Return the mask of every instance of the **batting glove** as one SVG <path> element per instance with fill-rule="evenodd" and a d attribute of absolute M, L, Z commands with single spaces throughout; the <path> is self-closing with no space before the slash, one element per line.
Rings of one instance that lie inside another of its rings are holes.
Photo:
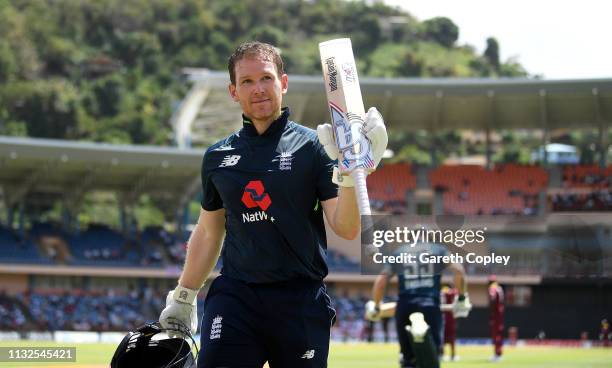
<path fill-rule="evenodd" d="M 371 107 L 367 112 L 362 130 L 363 134 L 371 141 L 372 155 L 376 168 L 381 160 L 388 143 L 388 137 L 384 121 L 381 115 L 375 107 Z M 338 148 L 335 141 L 332 126 L 329 124 L 322 124 L 317 126 L 317 133 L 319 140 L 328 156 L 333 160 L 337 160 L 339 155 Z M 348 175 L 341 175 L 336 166 L 333 173 L 332 181 L 339 186 L 354 187 L 354 183 L 352 177 Z"/>
<path fill-rule="evenodd" d="M 196 298 L 199 290 L 188 289 L 179 285 L 175 290 L 169 292 L 166 299 L 166 306 L 159 318 L 160 325 L 164 328 L 169 330 L 167 332 L 170 337 L 184 337 L 186 334 L 180 331 L 189 331 L 192 335 L 196 333 L 197 329 L 197 302 Z"/>
<path fill-rule="evenodd" d="M 365 319 L 369 321 L 376 322 L 380 320 L 380 305 L 375 303 L 374 301 L 370 300 L 365 305 Z"/>
<path fill-rule="evenodd" d="M 466 318 L 469 314 L 472 308 L 472 305 L 470 301 L 467 293 L 465 294 L 456 296 L 453 305 L 453 316 L 456 318 Z"/>

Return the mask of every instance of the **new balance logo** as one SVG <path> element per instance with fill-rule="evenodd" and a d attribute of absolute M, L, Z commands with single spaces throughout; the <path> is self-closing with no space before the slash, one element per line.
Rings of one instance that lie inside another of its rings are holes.
<path fill-rule="evenodd" d="M 313 359 L 315 354 L 315 350 L 313 349 L 311 350 L 307 350 L 303 355 L 301 358 L 304 359 Z"/>
<path fill-rule="evenodd" d="M 228 155 L 226 156 L 225 156 L 219 167 L 227 167 L 236 165 L 241 157 L 240 155 Z"/>

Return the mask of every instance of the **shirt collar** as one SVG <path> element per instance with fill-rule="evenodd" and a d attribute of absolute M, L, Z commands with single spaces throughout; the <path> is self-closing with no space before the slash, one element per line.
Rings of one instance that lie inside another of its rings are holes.
<path fill-rule="evenodd" d="M 260 136 L 250 118 L 246 117 L 243 113 L 243 125 L 242 132 L 244 136 L 255 137 L 259 136 L 264 137 L 273 135 L 279 131 L 281 131 L 286 126 L 290 112 L 289 107 L 283 107 L 281 110 L 281 115 L 274 121 L 271 124 Z"/>

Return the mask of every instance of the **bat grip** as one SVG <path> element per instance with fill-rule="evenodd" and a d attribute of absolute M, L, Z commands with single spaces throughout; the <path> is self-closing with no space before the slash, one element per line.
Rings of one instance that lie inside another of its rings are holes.
<path fill-rule="evenodd" d="M 362 168 L 358 168 L 353 171 L 351 175 L 354 181 L 357 200 L 358 207 L 360 215 L 364 216 L 364 215 L 368 216 L 371 215 L 370 203 L 367 190 L 366 179 L 366 171 Z"/>

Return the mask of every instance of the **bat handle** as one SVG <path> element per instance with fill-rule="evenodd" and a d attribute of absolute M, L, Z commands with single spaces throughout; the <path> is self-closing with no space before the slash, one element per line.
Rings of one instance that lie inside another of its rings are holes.
<path fill-rule="evenodd" d="M 366 179 L 366 171 L 362 168 L 358 168 L 353 171 L 351 175 L 354 181 L 357 200 L 358 207 L 360 215 L 365 216 L 371 215 L 370 203 L 367 190 Z"/>

